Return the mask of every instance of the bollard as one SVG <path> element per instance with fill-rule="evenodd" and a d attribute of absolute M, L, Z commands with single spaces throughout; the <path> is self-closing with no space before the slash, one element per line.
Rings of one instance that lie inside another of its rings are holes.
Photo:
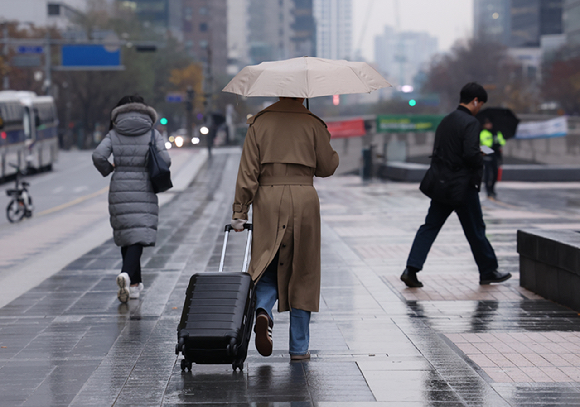
<path fill-rule="evenodd" d="M 371 180 L 373 171 L 372 172 L 373 167 L 372 158 L 372 145 L 366 147 L 362 149 L 362 161 L 361 176 L 363 180 Z"/>

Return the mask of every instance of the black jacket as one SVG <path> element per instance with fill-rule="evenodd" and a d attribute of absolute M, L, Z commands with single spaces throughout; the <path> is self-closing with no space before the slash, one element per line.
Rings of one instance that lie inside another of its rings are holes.
<path fill-rule="evenodd" d="M 431 163 L 438 157 L 450 168 L 455 171 L 461 171 L 466 177 L 470 177 L 472 185 L 479 191 L 482 176 L 483 158 L 480 149 L 480 136 L 481 126 L 478 120 L 472 115 L 468 109 L 462 106 L 458 106 L 458 108 L 444 118 L 436 129 L 433 156 Z"/>

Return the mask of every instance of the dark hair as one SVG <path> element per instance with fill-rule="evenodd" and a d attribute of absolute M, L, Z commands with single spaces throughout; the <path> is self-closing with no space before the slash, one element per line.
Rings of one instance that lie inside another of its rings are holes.
<path fill-rule="evenodd" d="M 463 87 L 460 92 L 460 104 L 468 104 L 476 98 L 481 102 L 485 103 L 488 99 L 488 95 L 485 89 L 479 84 L 475 82 L 470 82 Z"/>
<path fill-rule="evenodd" d="M 117 104 L 113 110 L 118 107 L 124 105 L 132 103 L 136 103 L 145 104 L 144 98 L 137 94 L 133 95 L 130 95 L 122 97 Z M 113 130 L 113 122 L 111 119 L 110 123 L 110 127 L 109 130 Z"/>

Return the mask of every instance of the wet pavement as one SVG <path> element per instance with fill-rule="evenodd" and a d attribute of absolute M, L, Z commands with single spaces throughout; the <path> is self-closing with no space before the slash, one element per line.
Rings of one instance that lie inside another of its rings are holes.
<path fill-rule="evenodd" d="M 429 201 L 418 191 L 417 184 L 375 182 L 363 184 L 358 177 L 337 177 L 315 181 L 321 200 L 323 243 L 321 312 L 312 315 L 310 362 L 290 362 L 288 352 L 288 313 L 276 314 L 273 356 L 263 359 L 251 344 L 243 372 L 233 373 L 230 365 L 194 365 L 192 371 L 184 373 L 174 352 L 177 327 L 190 274 L 217 269 L 221 252 L 222 228 L 229 218 L 239 155 L 238 149 L 221 149 L 200 169 L 192 182 L 161 208 L 157 247 L 145 249 L 142 261 L 145 290 L 142 298 L 123 305 L 117 301 L 115 279 L 121 264 L 120 251 L 109 239 L 0 309 L 0 406 L 313 406 L 557 406 L 580 405 L 580 318 L 577 313 L 519 287 L 516 229 L 524 228 L 580 228 L 580 183 L 553 184 L 499 183 L 499 202 L 482 200 L 489 238 L 499 258 L 501 270 L 515 274 L 512 279 L 501 285 L 479 286 L 477 270 L 457 219 L 452 216 L 436 241 L 419 277 L 426 287 L 410 290 L 399 280 L 414 234 L 424 219 Z M 236 271 L 241 264 L 244 241 L 242 234 L 233 234 L 225 269 Z"/>

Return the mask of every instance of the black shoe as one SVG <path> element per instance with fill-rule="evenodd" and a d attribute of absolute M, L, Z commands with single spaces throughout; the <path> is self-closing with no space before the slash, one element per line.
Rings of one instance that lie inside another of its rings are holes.
<path fill-rule="evenodd" d="M 505 281 L 511 278 L 512 277 L 511 273 L 502 273 L 496 270 L 495 270 L 490 273 L 484 274 L 486 275 L 481 275 L 480 278 L 479 284 L 482 285 L 487 285 L 493 283 L 500 283 Z"/>
<path fill-rule="evenodd" d="M 423 285 L 417 278 L 416 274 L 417 272 L 413 270 L 411 270 L 407 267 L 402 274 L 400 278 L 407 286 L 408 287 L 423 287 Z"/>

